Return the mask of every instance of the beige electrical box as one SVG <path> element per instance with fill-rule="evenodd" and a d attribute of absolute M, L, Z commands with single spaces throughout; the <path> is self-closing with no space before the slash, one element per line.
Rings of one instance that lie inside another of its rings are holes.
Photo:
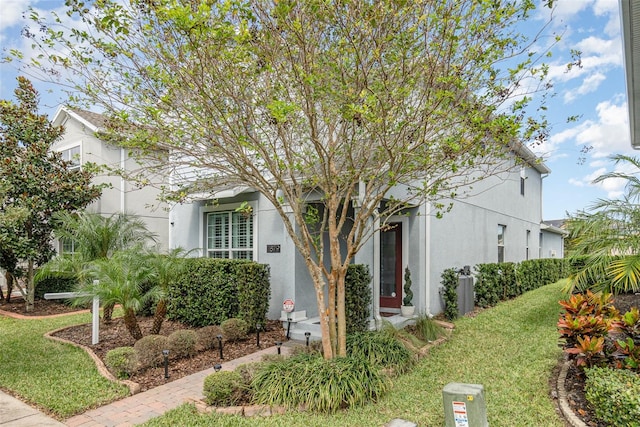
<path fill-rule="evenodd" d="M 443 389 L 443 400 L 445 416 L 445 427 L 488 427 L 487 415 L 484 394 L 484 389 L 482 385 L 478 384 L 449 383 Z"/>

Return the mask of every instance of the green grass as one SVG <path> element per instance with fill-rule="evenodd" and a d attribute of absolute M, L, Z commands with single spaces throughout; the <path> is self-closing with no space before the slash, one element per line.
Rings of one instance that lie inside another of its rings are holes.
<path fill-rule="evenodd" d="M 434 349 L 408 374 L 395 379 L 392 390 L 377 404 L 354 408 L 330 416 L 305 413 L 292 413 L 280 416 L 249 418 L 197 414 L 192 406 L 184 405 L 143 425 L 147 427 L 185 425 L 196 426 L 369 426 L 382 425 L 394 418 L 401 418 L 415 422 L 421 426 L 444 426 L 444 412 L 442 400 L 442 389 L 449 382 L 484 384 L 489 424 L 493 427 L 530 426 L 564 426 L 563 422 L 556 414 L 553 403 L 549 396 L 548 381 L 561 353 L 556 328 L 559 310 L 557 302 L 562 296 L 561 290 L 563 282 L 559 282 L 539 289 L 485 311 L 474 318 L 462 318 L 455 322 L 456 328 L 450 340 Z"/>
<path fill-rule="evenodd" d="M 0 316 L 0 388 L 7 390 L 33 405 L 37 406 L 59 418 L 63 419 L 128 395 L 127 388 L 109 381 L 99 374 L 94 363 L 84 351 L 70 345 L 54 342 L 43 337 L 44 333 L 61 327 L 91 322 L 91 315 L 87 313 L 43 320 L 21 320 Z"/>

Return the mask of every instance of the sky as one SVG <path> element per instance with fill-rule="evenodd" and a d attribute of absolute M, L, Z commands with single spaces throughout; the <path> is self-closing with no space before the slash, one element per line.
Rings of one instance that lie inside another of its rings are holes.
<path fill-rule="evenodd" d="M 530 147 L 537 155 L 541 156 L 552 172 L 543 180 L 543 220 L 561 219 L 580 210 L 588 209 L 598 198 L 616 198 L 622 194 L 623 182 L 619 180 L 608 180 L 599 184 L 592 184 L 593 179 L 616 168 L 608 157 L 615 154 L 637 155 L 630 145 L 630 139 L 624 71 L 624 65 L 618 0 L 557 0 L 553 12 L 540 8 L 528 21 L 522 22 L 521 31 L 528 32 L 541 27 L 551 17 L 548 34 L 561 34 L 561 40 L 551 48 L 553 55 L 547 60 L 555 96 L 549 100 L 547 114 L 551 129 L 548 140 L 539 146 Z M 64 0 L 0 0 L 0 56 L 5 56 L 7 50 L 15 48 L 29 52 L 29 42 L 20 36 L 20 31 L 29 23 L 22 15 L 29 5 L 43 11 L 64 8 Z M 34 85 L 41 93 L 41 111 L 52 117 L 63 99 L 55 86 L 33 80 Z M 12 99 L 16 84 L 15 77 L 19 74 L 15 64 L 0 63 L 0 99 Z M 572 49 L 581 51 L 581 65 L 566 73 L 566 64 L 571 61 L 570 53 Z M 566 122 L 568 116 L 579 116 L 578 122 Z M 544 47 L 545 40 L 550 41 L 552 36 L 540 41 L 540 48 Z"/>

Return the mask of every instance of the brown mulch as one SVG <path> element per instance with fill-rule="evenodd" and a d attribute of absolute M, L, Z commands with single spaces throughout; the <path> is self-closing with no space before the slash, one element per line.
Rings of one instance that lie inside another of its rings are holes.
<path fill-rule="evenodd" d="M 285 332 L 280 321 L 268 321 L 264 331 L 260 331 L 260 348 L 257 347 L 257 337 L 255 333 L 250 334 L 247 340 L 235 342 L 223 341 L 223 355 L 224 359 L 220 359 L 220 353 L 219 348 L 201 351 L 191 358 L 175 359 L 169 357 L 169 379 L 164 379 L 164 367 L 151 368 L 137 373 L 128 379 L 140 385 L 140 391 L 144 391 L 183 377 L 209 368 L 218 363 L 223 364 L 227 361 L 250 354 L 258 350 L 273 346 L 278 341 L 286 341 Z M 69 327 L 52 335 L 90 348 L 104 363 L 104 358 L 107 352 L 114 348 L 124 346 L 132 346 L 135 342 L 126 329 L 121 318 L 116 318 L 108 326 L 100 319 L 99 344 L 91 345 L 91 323 Z M 15 298 L 10 304 L 0 303 L 0 310 L 31 316 L 42 316 L 73 312 L 79 310 L 57 302 L 44 300 L 36 301 L 34 312 L 24 313 L 24 301 Z M 165 320 L 161 329 L 161 335 L 168 335 L 179 329 L 195 329 L 174 321 Z M 147 335 L 152 325 L 153 319 L 149 317 L 140 317 L 139 322 L 143 335 Z"/>

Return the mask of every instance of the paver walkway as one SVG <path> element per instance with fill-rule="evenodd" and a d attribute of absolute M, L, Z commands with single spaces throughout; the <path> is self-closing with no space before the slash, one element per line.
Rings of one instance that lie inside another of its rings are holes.
<path fill-rule="evenodd" d="M 182 378 L 109 404 L 76 416 L 66 420 L 65 424 L 70 427 L 119 427 L 132 426 L 143 423 L 181 405 L 188 400 L 203 398 L 202 390 L 205 377 L 215 372 L 212 368 Z M 277 354 L 277 347 L 270 347 L 240 358 L 234 359 L 222 364 L 222 371 L 233 370 L 239 365 L 262 360 L 262 355 Z M 287 346 L 282 346 L 281 350 L 284 355 L 292 349 Z"/>

